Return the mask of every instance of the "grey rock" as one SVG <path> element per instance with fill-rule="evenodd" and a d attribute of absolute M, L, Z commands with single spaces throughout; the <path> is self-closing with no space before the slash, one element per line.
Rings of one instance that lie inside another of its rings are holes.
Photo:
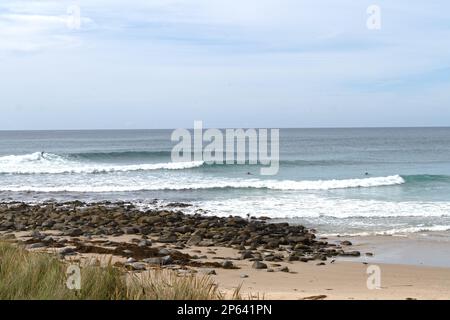
<path fill-rule="evenodd" d="M 264 257 L 264 261 L 268 261 L 270 262 L 275 260 L 275 256 L 271 255 L 268 255 Z"/>
<path fill-rule="evenodd" d="M 69 247 L 63 247 L 65 248 L 61 248 L 58 252 L 58 254 L 62 256 L 75 254 L 76 253 L 74 249 Z"/>
<path fill-rule="evenodd" d="M 251 251 L 244 251 L 241 255 L 241 259 L 243 260 L 248 259 L 250 259 L 254 257 Z"/>
<path fill-rule="evenodd" d="M 138 244 L 138 248 L 139 246 L 140 248 L 152 246 L 152 242 L 150 240 L 144 239 L 145 240 L 141 240 Z"/>
<path fill-rule="evenodd" d="M 138 230 L 136 228 L 132 227 L 127 227 L 123 229 L 123 232 L 126 234 L 134 234 L 138 233 Z"/>
<path fill-rule="evenodd" d="M 226 260 L 222 262 L 222 267 L 226 269 L 230 269 L 234 267 L 234 266 L 233 262 L 229 260 Z"/>
<path fill-rule="evenodd" d="M 289 261 L 299 261 L 300 259 L 300 257 L 295 255 L 291 255 L 286 259 Z"/>
<path fill-rule="evenodd" d="M 15 229 L 18 231 L 22 231 L 26 230 L 26 226 L 24 224 L 20 223 L 16 224 L 15 225 Z"/>
<path fill-rule="evenodd" d="M 207 247 L 214 246 L 215 244 L 213 240 L 211 239 L 207 239 L 200 241 L 198 244 L 198 246 Z"/>
<path fill-rule="evenodd" d="M 267 265 L 264 263 L 259 261 L 255 261 L 252 265 L 252 268 L 257 269 L 267 269 Z"/>
<path fill-rule="evenodd" d="M 187 242 L 187 245 L 194 246 L 198 245 L 202 240 L 202 237 L 198 234 L 194 234 L 194 236 L 193 234 Z"/>
<path fill-rule="evenodd" d="M 36 230 L 34 230 L 31 234 L 31 236 L 33 239 L 40 240 L 46 237 L 45 234 L 43 234 Z"/>
<path fill-rule="evenodd" d="M 286 266 L 285 266 L 278 268 L 277 271 L 280 272 L 288 272 L 290 271 L 288 267 Z"/>
<path fill-rule="evenodd" d="M 47 243 L 48 242 L 52 242 L 54 240 L 51 236 L 47 236 L 43 239 L 42 240 L 42 241 Z"/>
<path fill-rule="evenodd" d="M 170 254 L 170 250 L 166 249 L 167 248 L 163 248 L 159 250 L 158 253 L 158 254 L 162 256 L 166 256 Z"/>
<path fill-rule="evenodd" d="M 66 231 L 65 233 L 64 231 L 64 235 L 68 236 L 73 237 L 81 236 L 83 233 L 83 231 L 81 229 L 77 228 L 73 229 L 71 229 Z"/>
<path fill-rule="evenodd" d="M 41 225 L 42 227 L 49 228 L 53 227 L 55 225 L 55 221 L 51 220 L 48 220 L 44 221 Z"/>
<path fill-rule="evenodd" d="M 157 257 L 153 257 L 155 258 L 149 258 L 142 260 L 143 262 L 153 265 L 161 265 L 162 263 L 161 258 Z"/>
<path fill-rule="evenodd" d="M 161 264 L 163 265 L 167 265 L 173 263 L 173 258 L 169 255 L 162 257 L 161 260 Z"/>
<path fill-rule="evenodd" d="M 360 256 L 360 252 L 358 251 L 348 251 L 346 252 L 341 252 L 340 255 L 341 256 L 355 257 L 359 257 Z"/>
<path fill-rule="evenodd" d="M 34 244 L 30 244 L 26 246 L 26 249 L 32 249 L 43 248 L 47 246 L 43 243 L 32 243 Z"/>
<path fill-rule="evenodd" d="M 126 265 L 131 267 L 131 269 L 137 271 L 141 271 L 146 270 L 146 265 L 143 263 L 137 262 L 132 263 L 126 264 Z"/>

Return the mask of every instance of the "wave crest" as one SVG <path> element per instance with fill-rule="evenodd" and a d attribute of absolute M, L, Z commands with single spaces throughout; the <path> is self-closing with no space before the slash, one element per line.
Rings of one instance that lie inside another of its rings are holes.
<path fill-rule="evenodd" d="M 43 192 L 79 192 L 83 193 L 88 192 L 96 193 L 117 192 L 147 191 L 170 190 L 191 190 L 214 189 L 266 189 L 287 191 L 314 190 L 344 189 L 349 188 L 362 188 L 397 185 L 405 183 L 403 178 L 398 175 L 393 176 L 358 179 L 330 180 L 307 181 L 275 180 L 243 179 L 235 180 L 230 179 L 226 180 L 204 180 L 190 181 L 184 184 L 177 180 L 158 180 L 149 182 L 148 180 L 135 181 L 133 180 L 122 180 L 119 185 L 106 182 L 102 185 L 77 185 L 69 186 L 65 185 L 44 187 L 40 186 L 0 187 L 0 191 L 14 191 L 18 192 L 22 191 Z M 173 165 L 181 165 L 181 163 L 174 163 Z"/>
<path fill-rule="evenodd" d="M 0 157 L 0 174 L 64 174 L 68 173 L 85 174 L 90 174 L 116 172 L 141 171 L 154 170 L 179 170 L 193 168 L 203 166 L 204 161 L 180 162 L 152 163 L 143 164 L 123 165 L 96 164 L 86 163 L 70 160 L 65 157 L 56 154 L 35 152 L 36 153 L 21 155 L 13 155 Z"/>

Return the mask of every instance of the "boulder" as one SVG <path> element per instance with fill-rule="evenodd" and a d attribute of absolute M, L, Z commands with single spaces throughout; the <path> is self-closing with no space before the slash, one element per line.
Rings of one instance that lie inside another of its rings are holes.
<path fill-rule="evenodd" d="M 189 239 L 187 242 L 187 245 L 194 246 L 198 245 L 202 240 L 203 239 L 201 235 L 197 234 L 193 234 Z"/>
<path fill-rule="evenodd" d="M 267 265 L 264 263 L 259 261 L 255 261 L 252 266 L 252 268 L 257 269 L 267 269 Z"/>
<path fill-rule="evenodd" d="M 233 262 L 229 260 L 226 260 L 222 262 L 222 267 L 225 269 L 230 269 L 234 268 L 234 266 Z"/>

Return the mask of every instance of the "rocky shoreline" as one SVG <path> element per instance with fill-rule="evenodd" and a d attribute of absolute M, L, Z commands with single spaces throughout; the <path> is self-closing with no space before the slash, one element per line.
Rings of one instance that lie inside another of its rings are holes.
<path fill-rule="evenodd" d="M 350 242 L 330 243 L 323 239 L 317 239 L 313 231 L 299 225 L 290 225 L 286 223 L 273 223 L 267 218 L 252 218 L 246 219 L 234 216 L 224 218 L 196 214 L 191 216 L 179 210 L 189 204 L 171 204 L 157 209 L 145 210 L 135 207 L 132 203 L 116 202 L 85 203 L 77 201 L 63 203 L 49 202 L 30 204 L 20 202 L 0 203 L 0 235 L 2 239 L 22 243 L 30 250 L 56 250 L 61 258 L 74 257 L 85 254 L 108 255 L 120 257 L 122 261 L 115 263 L 130 270 L 141 271 L 154 266 L 166 268 L 213 268 L 238 269 L 233 260 L 246 260 L 252 262 L 253 269 L 266 269 L 272 271 L 277 262 L 310 262 L 322 265 L 328 262 L 332 263 L 335 256 L 359 256 L 360 252 L 349 250 Z M 216 257 L 214 250 L 218 247 L 232 248 L 236 250 L 237 255 L 233 257 Z M 201 255 L 201 250 L 191 250 L 203 246 L 209 255 Z M 274 271 L 290 272 L 287 266 Z"/>

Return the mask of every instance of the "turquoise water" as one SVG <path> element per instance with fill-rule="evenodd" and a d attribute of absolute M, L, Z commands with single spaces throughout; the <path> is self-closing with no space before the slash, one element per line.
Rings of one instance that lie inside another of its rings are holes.
<path fill-rule="evenodd" d="M 280 170 L 276 176 L 259 176 L 259 165 L 209 165 L 199 162 L 171 163 L 170 153 L 174 143 L 170 141 L 171 130 L 97 131 L 54 131 L 0 132 L 0 200 L 5 201 L 22 200 L 36 202 L 50 199 L 63 200 L 127 200 L 136 202 L 144 208 L 154 205 L 154 199 L 158 199 L 158 204 L 175 201 L 189 202 L 194 205 L 185 211 L 221 215 L 263 215 L 315 227 L 322 233 L 376 234 L 381 233 L 396 234 L 450 230 L 450 128 L 376 128 L 370 129 L 282 129 L 280 133 Z"/>

